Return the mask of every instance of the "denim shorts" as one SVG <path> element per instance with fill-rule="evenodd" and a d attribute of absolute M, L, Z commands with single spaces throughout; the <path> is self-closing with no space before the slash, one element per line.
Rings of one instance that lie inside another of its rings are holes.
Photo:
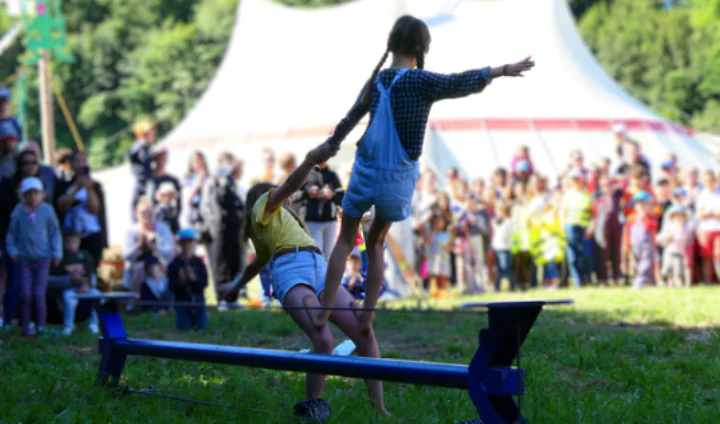
<path fill-rule="evenodd" d="M 343 213 L 350 217 L 359 219 L 373 206 L 375 206 L 375 215 L 388 222 L 400 222 L 408 218 L 412 212 L 411 207 L 413 194 L 419 175 L 419 171 L 417 165 L 401 167 L 397 169 L 385 169 L 371 165 L 358 158 L 353 167 L 349 183 L 342 202 Z"/>
<path fill-rule="evenodd" d="M 324 289 L 327 268 L 327 264 L 323 256 L 313 251 L 299 251 L 285 254 L 273 260 L 271 264 L 271 278 L 273 292 L 273 296 L 279 300 L 283 306 L 285 297 L 290 290 L 297 285 L 302 284 L 311 288 L 319 296 Z"/>

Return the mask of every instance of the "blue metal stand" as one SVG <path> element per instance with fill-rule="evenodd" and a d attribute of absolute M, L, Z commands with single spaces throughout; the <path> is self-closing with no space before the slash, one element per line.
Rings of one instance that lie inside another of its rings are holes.
<path fill-rule="evenodd" d="M 544 306 L 549 303 L 571 303 L 572 301 L 553 302 L 533 301 L 528 302 L 503 302 L 463 305 L 464 308 L 484 307 L 488 309 L 489 327 L 480 331 L 480 344 L 469 366 L 377 358 L 349 357 L 301 353 L 274 350 L 163 341 L 128 339 L 116 304 L 112 302 L 99 306 L 99 317 L 103 335 L 100 341 L 100 353 L 102 357 L 98 373 L 98 382 L 111 385 L 118 385 L 127 356 L 133 355 L 218 363 L 260 368 L 314 373 L 461 389 L 467 389 L 471 399 L 484 424 L 527 424 L 512 396 L 524 394 L 524 373 L 521 367 L 511 367 L 526 337 Z"/>

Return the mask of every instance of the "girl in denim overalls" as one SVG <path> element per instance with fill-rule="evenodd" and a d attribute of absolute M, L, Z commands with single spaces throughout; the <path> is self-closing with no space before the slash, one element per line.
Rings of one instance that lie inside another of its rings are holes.
<path fill-rule="evenodd" d="M 294 321 L 309 337 L 313 345 L 313 353 L 331 354 L 334 348 L 333 335 L 328 325 L 320 329 L 315 327 L 312 314 L 305 307 L 319 307 L 323 294 L 327 265 L 324 257 L 302 222 L 292 210 L 285 206 L 288 199 L 305 184 L 308 174 L 315 165 L 325 162 L 338 151 L 333 146 L 325 143 L 309 153 L 303 162 L 280 187 L 267 183 L 255 185 L 247 194 L 246 231 L 255 248 L 256 256 L 236 281 L 222 285 L 218 289 L 220 293 L 236 290 L 245 285 L 258 275 L 266 267 L 269 271 L 269 279 L 273 294 L 280 302 Z M 352 308 L 355 304 L 351 294 L 343 288 L 331 306 L 345 310 L 333 310 L 330 319 L 355 343 L 361 356 L 376 357 L 380 355 L 374 333 L 361 333 L 358 318 Z M 295 412 L 303 418 L 321 418 L 329 412 L 329 408 L 325 402 L 319 399 L 322 394 L 325 381 L 325 375 L 307 374 L 306 400 L 296 405 Z M 375 409 L 384 413 L 382 381 L 366 380 L 367 390 Z"/>
<path fill-rule="evenodd" d="M 445 99 L 462 97 L 482 91 L 493 78 L 504 76 L 520 76 L 535 65 L 529 58 L 518 63 L 494 68 L 489 67 L 456 74 L 444 75 L 424 71 L 424 59 L 430 44 L 430 33 L 424 22 L 411 16 L 403 16 L 397 20 L 389 35 L 386 50 L 354 107 L 338 126 L 329 141 L 337 147 L 367 112 L 371 114 L 370 124 L 359 143 L 350 181 L 343 200 L 343 217 L 340 236 L 330 259 L 326 283 L 326 295 L 322 302 L 324 306 L 332 305 L 342 277 L 346 259 L 353 247 L 356 233 L 364 213 L 374 205 L 376 214 L 367 238 L 367 249 L 369 262 L 365 308 L 371 309 L 376 307 L 383 278 L 384 264 L 383 257 L 384 239 L 392 223 L 405 220 L 411 213 L 411 200 L 418 177 L 418 159 L 421 153 L 425 130 L 430 109 L 434 102 Z M 362 330 L 369 331 L 374 315 L 370 310 L 361 315 Z M 327 322 L 328 311 L 321 311 L 316 317 L 316 325 L 321 328 Z M 391 52 L 394 56 L 389 70 L 379 71 Z"/>

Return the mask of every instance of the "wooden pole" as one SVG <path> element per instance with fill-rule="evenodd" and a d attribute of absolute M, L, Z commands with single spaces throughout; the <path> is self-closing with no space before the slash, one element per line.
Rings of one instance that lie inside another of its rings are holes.
<path fill-rule="evenodd" d="M 42 145 L 45 162 L 50 165 L 53 163 L 53 157 L 55 150 L 55 134 L 52 89 L 51 87 L 49 69 L 50 63 L 48 52 L 44 52 L 42 58 L 38 63 L 39 87 L 39 100 L 41 116 L 42 140 Z"/>

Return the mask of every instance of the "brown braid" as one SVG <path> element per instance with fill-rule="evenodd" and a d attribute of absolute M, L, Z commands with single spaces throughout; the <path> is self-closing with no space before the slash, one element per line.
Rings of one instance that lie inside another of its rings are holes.
<path fill-rule="evenodd" d="M 386 50 L 375 68 L 368 83 L 363 100 L 363 104 L 367 105 L 370 101 L 372 93 L 375 87 L 375 81 L 382 67 L 386 61 L 389 55 L 390 51 Z"/>

